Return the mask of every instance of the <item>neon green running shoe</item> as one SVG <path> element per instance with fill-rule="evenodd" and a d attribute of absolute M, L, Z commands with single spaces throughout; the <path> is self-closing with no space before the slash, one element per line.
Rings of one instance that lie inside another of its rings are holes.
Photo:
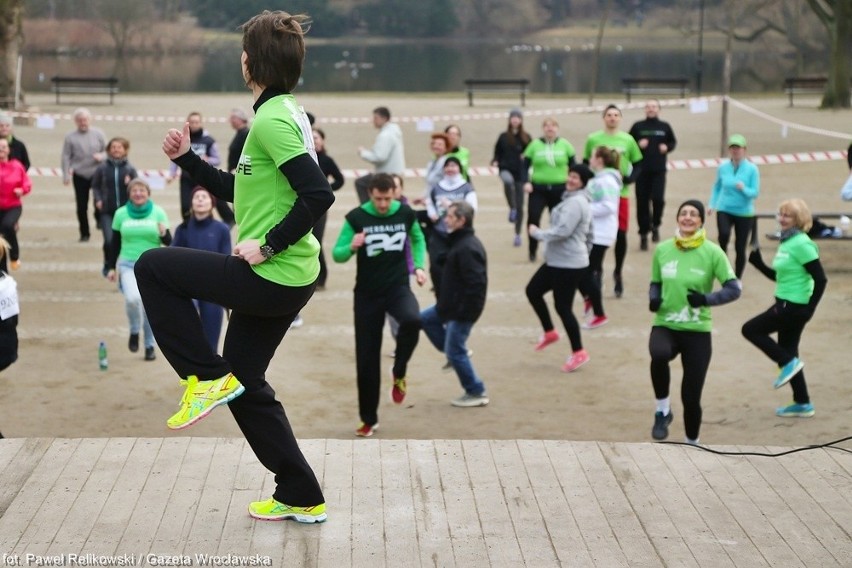
<path fill-rule="evenodd" d="M 250 516 L 256 519 L 263 520 L 278 521 L 291 519 L 301 523 L 318 523 L 326 521 L 327 517 L 325 503 L 308 507 L 302 507 L 290 506 L 279 502 L 272 498 L 268 500 L 250 503 L 248 508 Z"/>
<path fill-rule="evenodd" d="M 168 428 L 175 430 L 183 429 L 192 425 L 208 415 L 215 407 L 229 402 L 244 392 L 244 388 L 231 372 L 221 378 L 209 381 L 199 381 L 197 376 L 192 375 L 185 381 L 180 382 L 187 385 L 180 403 L 180 410 L 166 421 Z"/>

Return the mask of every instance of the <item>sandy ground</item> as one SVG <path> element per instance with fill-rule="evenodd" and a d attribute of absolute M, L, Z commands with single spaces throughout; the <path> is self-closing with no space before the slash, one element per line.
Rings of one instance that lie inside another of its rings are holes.
<path fill-rule="evenodd" d="M 609 277 L 605 301 L 611 324 L 583 335 L 592 362 L 570 376 L 559 370 L 569 350 L 565 340 L 538 354 L 532 348 L 541 330 L 522 290 L 535 269 L 523 248 L 513 249 L 502 189 L 495 175 L 475 178 L 481 207 L 474 226 L 489 251 L 489 303 L 470 340 L 475 365 L 487 385 L 492 401 L 487 408 L 457 409 L 448 404 L 461 391 L 454 373 L 441 371 L 443 359 L 423 337 L 410 365 L 409 397 L 399 408 L 382 396 L 379 437 L 391 438 L 523 438 L 620 441 L 648 441 L 654 408 L 646 344 L 651 322 L 646 297 L 651 252 L 639 252 L 637 235 L 631 233 L 623 299 L 613 299 Z M 164 427 L 180 396 L 177 378 L 162 356 L 152 363 L 126 350 L 127 324 L 121 294 L 100 275 L 100 234 L 85 244 L 78 243 L 72 190 L 55 177 L 37 176 L 32 194 L 26 198 L 20 232 L 23 266 L 16 274 L 21 298 L 20 360 L 0 376 L 0 428 L 7 437 L 185 436 L 239 436 L 228 411 L 222 409 L 191 430 L 173 434 Z M 743 297 L 735 304 L 715 309 L 714 354 L 703 397 L 704 423 L 700 439 L 707 444 L 805 445 L 826 442 L 850 435 L 852 388 L 849 360 L 842 355 L 850 345 L 852 310 L 852 244 L 822 241 L 822 253 L 830 281 L 823 303 L 804 335 L 801 352 L 817 415 L 805 420 L 776 418 L 773 409 L 791 400 L 790 390 L 773 391 L 774 365 L 741 337 L 741 323 L 771 304 L 772 284 L 753 269 L 746 270 Z M 300 438 L 350 438 L 358 423 L 351 307 L 355 264 L 332 265 L 327 291 L 317 293 L 304 312 L 305 326 L 289 333 L 267 372 Z M 304 96 L 299 101 L 317 115 L 327 134 L 329 152 L 343 168 L 365 168 L 355 153 L 358 145 L 370 146 L 376 133 L 366 120 L 374 106 L 388 105 L 404 127 L 409 168 L 426 165 L 428 134 L 416 130 L 414 118 L 432 117 L 437 129 L 451 121 L 460 123 L 475 166 L 485 166 L 513 100 L 483 98 L 470 110 L 461 92 L 456 96 L 412 97 L 394 94 Z M 852 210 L 839 202 L 838 193 L 845 176 L 845 163 L 834 161 L 764 167 L 759 211 L 772 211 L 784 197 L 804 196 L 815 210 Z M 210 118 L 224 118 L 232 106 L 250 107 L 250 95 L 120 96 L 114 106 L 90 105 L 96 115 L 178 117 L 197 109 Z M 785 128 L 778 123 L 732 107 L 731 128 L 747 136 L 752 154 L 843 149 L 849 140 Z M 664 107 L 663 118 L 671 122 L 680 140 L 674 159 L 717 157 L 721 104 L 712 101 L 706 114 L 692 114 L 687 107 Z M 600 113 L 574 113 L 586 100 L 532 97 L 527 104 L 527 128 L 538 135 L 542 116 L 554 113 L 562 124 L 562 134 L 580 150 L 587 134 L 601 127 Z M 167 167 L 159 147 L 168 122 L 135 122 L 102 116 L 95 121 L 109 136 L 122 135 L 132 140 L 131 161 L 143 170 Z M 27 144 L 35 167 L 57 167 L 64 134 L 71 129 L 71 105 L 55 106 L 48 95 L 28 98 L 44 112 L 65 113 L 52 130 L 18 125 L 15 132 Z M 791 110 L 780 97 L 745 101 L 776 119 L 828 130 L 850 127 L 850 113 L 817 112 L 814 98 Z M 708 199 L 715 170 L 698 168 L 670 172 L 663 235 L 671 234 L 676 205 L 689 197 Z M 334 243 L 343 215 L 356 204 L 352 180 L 346 181 L 331 212 L 325 244 Z M 177 186 L 169 186 L 153 196 L 177 221 Z M 673 440 L 683 439 L 678 379 L 673 384 L 674 409 Z M 225 122 L 208 123 L 224 154 L 233 132 Z M 99 372 L 96 353 L 100 339 L 109 344 L 109 371 Z M 643 116 L 640 108 L 625 109 L 624 129 Z M 416 292 L 423 308 L 432 301 L 428 287 Z M 409 178 L 408 193 L 420 193 L 423 180 Z M 680 378 L 679 362 L 674 362 L 673 377 Z M 394 349 L 388 333 L 384 353 Z"/>

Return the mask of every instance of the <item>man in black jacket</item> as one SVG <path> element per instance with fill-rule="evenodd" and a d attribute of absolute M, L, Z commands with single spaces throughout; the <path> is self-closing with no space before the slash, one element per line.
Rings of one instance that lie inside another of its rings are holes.
<path fill-rule="evenodd" d="M 642 168 L 636 180 L 637 221 L 639 228 L 641 250 L 648 250 L 648 233 L 651 233 L 653 242 L 659 242 L 659 231 L 663 210 L 668 154 L 676 147 L 676 139 L 670 124 L 659 119 L 660 105 L 658 99 L 649 99 L 645 105 L 646 119 L 635 123 L 628 132 L 636 141 L 643 155 Z"/>
<path fill-rule="evenodd" d="M 474 324 L 480 316 L 484 308 L 487 290 L 487 259 L 483 245 L 474 234 L 473 225 L 474 209 L 470 203 L 459 200 L 450 205 L 444 218 L 449 232 L 449 248 L 442 274 L 437 303 L 421 312 L 421 325 L 428 338 L 437 349 L 445 354 L 456 373 L 466 393 L 450 402 L 453 406 L 462 407 L 486 406 L 490 402 L 484 384 L 475 371 L 470 360 L 466 343 Z"/>

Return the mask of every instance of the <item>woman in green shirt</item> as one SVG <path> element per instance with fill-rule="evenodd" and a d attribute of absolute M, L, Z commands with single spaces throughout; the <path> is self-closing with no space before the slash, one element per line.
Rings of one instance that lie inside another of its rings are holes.
<path fill-rule="evenodd" d="M 781 230 L 779 247 L 770 267 L 766 266 L 758 249 L 752 250 L 748 261 L 770 279 L 776 281 L 775 302 L 769 309 L 746 322 L 742 328 L 743 335 L 778 365 L 779 373 L 773 384 L 776 389 L 789 382 L 793 391 L 793 404 L 776 409 L 776 415 L 784 417 L 810 417 L 816 413 L 810 400 L 803 371 L 804 364 L 798 357 L 798 346 L 804 327 L 811 318 L 825 290 L 827 279 L 819 259 L 819 249 L 807 234 L 812 222 L 812 216 L 806 203 L 801 198 L 783 201 L 779 206 L 778 221 Z M 777 342 L 769 334 L 777 332 Z"/>
<path fill-rule="evenodd" d="M 529 194 L 527 226 L 541 226 L 541 217 L 545 208 L 551 211 L 561 202 L 568 176 L 568 168 L 575 163 L 575 150 L 569 142 L 559 136 L 559 125 L 555 118 L 547 117 L 542 122 L 543 136 L 530 142 L 524 150 L 525 168 L 533 169 L 528 182 L 524 184 L 524 191 Z M 537 239 L 529 239 L 529 261 L 535 262 L 538 245 Z"/>
<path fill-rule="evenodd" d="M 670 361 L 680 354 L 683 371 L 681 389 L 686 443 L 698 444 L 702 415 L 701 396 L 712 353 L 711 335 L 712 323 L 710 307 L 732 302 L 741 296 L 741 288 L 727 257 L 718 245 L 706 239 L 704 227 L 705 213 L 703 204 L 697 200 L 687 200 L 677 209 L 677 235 L 659 244 L 654 251 L 649 294 L 649 309 L 656 313 L 649 341 L 651 377 L 656 399 L 656 410 L 652 436 L 656 441 L 668 438 L 668 427 L 674 418 L 670 406 Z M 722 289 L 713 292 L 714 280 L 723 284 Z"/>
<path fill-rule="evenodd" d="M 156 358 L 154 348 L 154 336 L 145 311 L 134 271 L 135 263 L 145 251 L 163 246 L 168 246 L 172 239 L 169 229 L 169 221 L 164 210 L 150 199 L 151 188 L 143 179 L 137 178 L 130 181 L 127 186 L 128 202 L 115 211 L 111 228 L 113 233 L 107 264 L 108 271 L 106 276 L 110 282 L 119 281 L 121 290 L 125 298 L 125 307 L 129 322 L 130 332 L 128 347 L 131 352 L 138 352 L 140 327 L 144 333 L 145 360 L 150 361 Z"/>

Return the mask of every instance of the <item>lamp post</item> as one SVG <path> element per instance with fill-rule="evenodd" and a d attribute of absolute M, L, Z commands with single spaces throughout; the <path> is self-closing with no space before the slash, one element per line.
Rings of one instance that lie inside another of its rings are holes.
<path fill-rule="evenodd" d="M 696 71 L 696 90 L 697 96 L 701 97 L 702 89 L 703 61 L 703 44 L 704 22 L 704 14 L 705 0 L 699 0 L 699 26 L 698 49 Z"/>

